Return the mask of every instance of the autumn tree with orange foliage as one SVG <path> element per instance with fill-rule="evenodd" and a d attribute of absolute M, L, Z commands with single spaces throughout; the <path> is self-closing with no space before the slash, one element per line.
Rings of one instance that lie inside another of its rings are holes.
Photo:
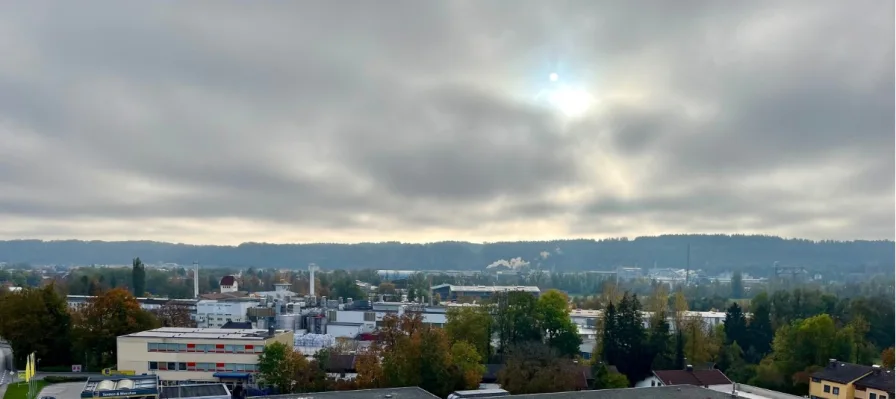
<path fill-rule="evenodd" d="M 887 369 L 890 370 L 894 369 L 894 347 L 889 347 L 882 352 L 881 356 L 882 362 L 882 366 Z"/>
<path fill-rule="evenodd" d="M 100 367 L 113 365 L 116 358 L 118 336 L 151 329 L 159 327 L 159 322 L 152 314 L 142 309 L 134 296 L 122 287 L 103 292 L 84 306 L 72 312 L 73 337 L 75 342 L 76 350 L 84 353 L 88 364 Z"/>
<path fill-rule="evenodd" d="M 162 327 L 179 327 L 192 328 L 196 327 L 196 322 L 192 319 L 189 307 L 175 301 L 169 301 L 156 310 L 151 311 L 154 316 L 158 319 Z"/>
<path fill-rule="evenodd" d="M 360 388 L 378 388 L 387 387 L 418 386 L 438 396 L 446 396 L 455 390 L 474 389 L 478 386 L 485 369 L 480 363 L 481 358 L 476 348 L 466 342 L 456 342 L 452 345 L 448 337 L 442 329 L 423 324 L 422 317 L 419 313 L 407 313 L 400 317 L 389 315 L 384 318 L 380 333 L 380 341 L 357 358 L 356 367 L 358 373 L 357 382 Z"/>

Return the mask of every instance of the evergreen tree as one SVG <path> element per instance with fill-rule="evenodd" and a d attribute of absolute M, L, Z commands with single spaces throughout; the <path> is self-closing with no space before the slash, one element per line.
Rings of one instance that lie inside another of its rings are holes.
<path fill-rule="evenodd" d="M 601 339 L 601 360 L 611 363 L 620 358 L 619 330 L 617 324 L 617 312 L 616 305 L 611 301 L 607 306 L 604 312 L 603 325 L 603 329 Z"/>
<path fill-rule="evenodd" d="M 724 324 L 725 340 L 725 344 L 730 344 L 733 342 L 746 343 L 747 339 L 747 322 L 744 314 L 740 306 L 734 301 L 729 307 L 726 312 Z"/>
<path fill-rule="evenodd" d="M 674 364 L 674 368 L 680 370 L 685 369 L 685 340 L 683 335 L 680 329 L 677 332 L 675 342 L 676 340 L 676 346 Z"/>
<path fill-rule="evenodd" d="M 652 358 L 652 369 L 656 369 L 661 370 L 668 369 L 674 365 L 674 354 L 672 349 L 669 324 L 666 318 L 665 312 L 660 311 L 651 320 L 651 326 L 648 337 L 648 342 L 647 346 Z"/>
<path fill-rule="evenodd" d="M 771 344 L 774 337 L 774 331 L 771 320 L 771 306 L 766 293 L 763 292 L 754 297 L 751 303 L 752 315 L 747 328 L 748 339 L 744 344 L 748 349 L 746 353 L 747 360 L 753 363 L 757 363 L 767 354 L 771 351 Z"/>
<path fill-rule="evenodd" d="M 732 276 L 731 281 L 731 299 L 739 299 L 744 297 L 744 287 L 742 273 L 739 271 L 735 271 Z"/>
<path fill-rule="evenodd" d="M 139 257 L 133 259 L 132 266 L 132 292 L 135 297 L 141 297 L 145 295 L 146 289 L 146 274 L 145 267 Z"/>
<path fill-rule="evenodd" d="M 644 328 L 641 313 L 640 304 L 636 295 L 630 295 L 626 292 L 621 300 L 617 311 L 615 324 L 617 349 L 614 357 L 608 357 L 608 363 L 614 366 L 631 381 L 640 381 L 651 373 L 652 356 L 646 341 L 647 335 Z"/>

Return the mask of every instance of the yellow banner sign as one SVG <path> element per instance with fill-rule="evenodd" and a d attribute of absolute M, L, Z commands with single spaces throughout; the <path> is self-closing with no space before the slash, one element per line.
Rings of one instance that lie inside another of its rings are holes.
<path fill-rule="evenodd" d="M 102 374 L 106 376 L 121 375 L 128 375 L 128 376 L 136 374 L 134 370 L 115 370 L 108 368 L 102 370 Z"/>

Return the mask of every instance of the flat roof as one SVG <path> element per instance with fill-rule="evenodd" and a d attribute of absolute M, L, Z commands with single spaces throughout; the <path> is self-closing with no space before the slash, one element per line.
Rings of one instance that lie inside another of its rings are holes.
<path fill-rule="evenodd" d="M 697 399 L 731 399 L 731 393 L 724 393 L 700 387 L 684 385 L 675 385 L 671 386 L 615 389 L 591 390 L 551 393 L 511 395 L 510 398 L 529 399 Z"/>
<path fill-rule="evenodd" d="M 513 291 L 536 292 L 542 292 L 537 286 L 463 286 L 447 285 L 451 291 L 464 292 L 496 292 Z M 440 288 L 444 288 L 444 286 L 437 286 L 432 289 Z"/>
<path fill-rule="evenodd" d="M 231 394 L 224 384 L 220 383 L 212 383 L 208 384 L 186 384 L 161 387 L 161 399 L 188 398 L 215 398 L 230 399 Z"/>
<path fill-rule="evenodd" d="M 195 328 L 165 327 L 146 331 L 138 332 L 121 336 L 118 338 L 170 338 L 193 339 L 226 340 L 256 340 L 260 341 L 270 338 L 268 335 L 268 330 L 260 329 L 234 329 L 212 328 Z M 288 333 L 293 332 L 290 330 L 275 330 L 276 334 Z"/>
<path fill-rule="evenodd" d="M 312 393 L 304 393 L 284 395 L 274 395 L 254 398 L 277 399 L 375 399 L 389 398 L 394 399 L 436 399 L 438 397 L 418 387 L 403 387 L 401 388 L 392 388 L 370 389 L 347 391 L 336 391 Z"/>

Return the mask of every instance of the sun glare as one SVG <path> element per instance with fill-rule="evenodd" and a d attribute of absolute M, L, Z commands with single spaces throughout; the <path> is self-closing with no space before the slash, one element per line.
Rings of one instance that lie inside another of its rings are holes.
<path fill-rule="evenodd" d="M 574 118 L 582 116 L 589 110 L 594 101 L 593 97 L 588 93 L 582 89 L 568 88 L 565 87 L 554 90 L 549 93 L 548 100 L 551 105 L 568 117 Z"/>

